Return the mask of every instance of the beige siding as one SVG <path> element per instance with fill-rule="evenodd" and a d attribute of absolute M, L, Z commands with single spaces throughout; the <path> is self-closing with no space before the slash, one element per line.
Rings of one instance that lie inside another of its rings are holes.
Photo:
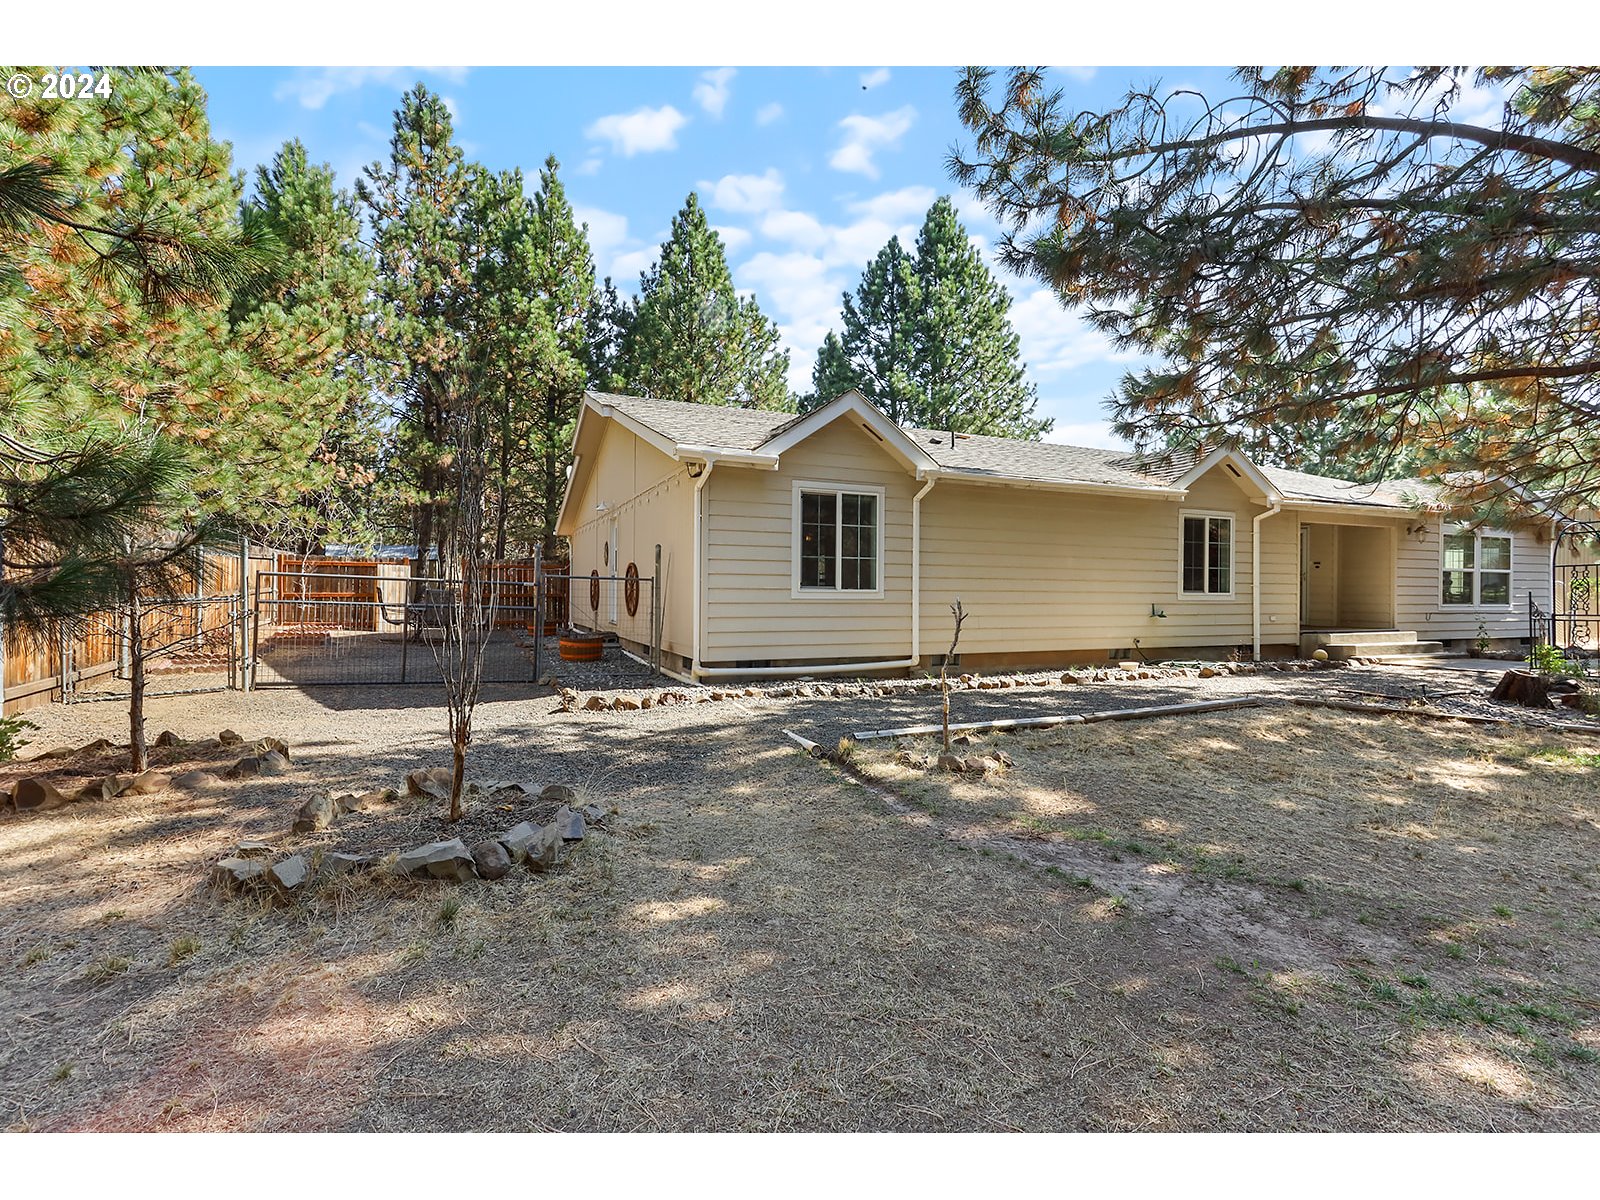
<path fill-rule="evenodd" d="M 575 510 L 580 522 L 571 537 L 573 574 L 582 577 L 597 569 L 602 576 L 622 575 L 630 561 L 644 578 L 654 572 L 655 545 L 662 545 L 663 649 L 675 654 L 691 656 L 693 487 L 683 467 L 615 423 L 608 424 Z M 629 618 L 622 594 L 615 598 L 616 621 L 612 621 L 612 584 L 603 586 L 599 612 L 589 605 L 589 587 L 580 580 L 573 584 L 572 613 L 574 624 L 617 634 L 641 645 L 649 642 L 649 589 L 641 587 L 638 613 Z M 618 541 L 617 564 L 607 564 L 605 548 L 614 520 Z M 602 501 L 608 508 L 603 514 L 596 510 Z"/>
<path fill-rule="evenodd" d="M 1338 526 L 1337 624 L 1356 628 L 1385 628 L 1393 625 L 1393 600 L 1394 560 L 1393 527 Z"/>
<path fill-rule="evenodd" d="M 870 435 L 843 418 L 786 452 L 779 471 L 718 466 L 704 489 L 706 562 L 702 661 L 709 665 L 791 660 L 887 660 L 908 657 L 910 648 L 911 501 L 917 486 L 907 472 Z M 883 597 L 793 596 L 793 486 L 798 481 L 883 487 Z"/>
<path fill-rule="evenodd" d="M 1495 638 L 1526 638 L 1528 629 L 1528 597 L 1531 592 L 1540 605 L 1548 608 L 1550 588 L 1549 566 L 1551 550 L 1548 540 L 1541 541 L 1534 531 L 1524 529 L 1513 532 L 1512 603 L 1510 607 L 1445 606 L 1441 602 L 1442 578 L 1442 537 L 1440 524 L 1434 520 L 1416 534 L 1400 533 L 1397 561 L 1398 627 L 1416 630 L 1423 638 L 1433 640 L 1472 639 L 1478 636 L 1480 618 L 1488 636 Z"/>
<path fill-rule="evenodd" d="M 942 653 L 950 636 L 949 606 L 958 596 L 971 615 L 963 631 L 962 649 L 968 653 L 1063 652 L 1131 648 L 1136 638 L 1147 648 L 1248 644 L 1252 639 L 1251 518 L 1264 510 L 1219 469 L 1196 482 L 1183 502 L 939 483 L 922 504 L 922 652 Z M 1234 516 L 1234 593 L 1230 598 L 1183 595 L 1180 576 L 1180 511 L 1218 511 Z M 1280 514 L 1263 522 L 1263 644 L 1286 644 L 1298 639 L 1298 534 L 1294 519 Z M 1151 616 L 1152 605 L 1168 614 L 1165 619 Z"/>

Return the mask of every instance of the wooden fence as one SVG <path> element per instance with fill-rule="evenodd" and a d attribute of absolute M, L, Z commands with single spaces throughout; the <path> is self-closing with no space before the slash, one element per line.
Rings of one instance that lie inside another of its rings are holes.
<path fill-rule="evenodd" d="M 121 664 L 125 631 L 123 614 L 113 611 L 91 614 L 75 637 L 36 641 L 6 629 L 3 641 L 3 695 L 5 716 L 61 699 L 64 685 L 73 687 L 116 671 Z M 195 653 L 225 654 L 232 638 L 237 609 L 222 603 L 193 603 L 210 599 L 239 596 L 241 564 L 239 554 L 208 554 L 196 591 L 188 597 L 145 595 L 150 601 L 182 601 L 154 606 L 142 616 L 140 634 L 147 646 L 192 648 Z M 247 576 L 251 593 L 257 574 L 272 571 L 277 559 L 275 552 L 252 549 Z"/>

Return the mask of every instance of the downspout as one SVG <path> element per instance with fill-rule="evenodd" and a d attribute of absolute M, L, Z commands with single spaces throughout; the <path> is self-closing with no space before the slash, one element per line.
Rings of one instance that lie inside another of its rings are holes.
<path fill-rule="evenodd" d="M 715 459 L 708 458 L 704 465 L 704 469 L 695 484 L 694 497 L 692 630 L 692 654 L 689 672 L 689 682 L 695 682 L 701 674 L 700 661 L 702 619 L 701 606 L 703 592 L 702 515 L 702 492 L 714 469 Z"/>
<path fill-rule="evenodd" d="M 911 649 L 910 653 L 913 669 L 920 664 L 920 511 L 921 500 L 933 489 L 938 477 L 930 474 L 921 490 L 914 495 L 912 506 L 911 618 Z"/>
<path fill-rule="evenodd" d="M 1282 511 L 1283 504 L 1279 501 L 1253 519 L 1252 538 L 1252 593 L 1253 615 L 1253 661 L 1260 662 L 1261 656 L 1261 525 L 1264 520 Z"/>

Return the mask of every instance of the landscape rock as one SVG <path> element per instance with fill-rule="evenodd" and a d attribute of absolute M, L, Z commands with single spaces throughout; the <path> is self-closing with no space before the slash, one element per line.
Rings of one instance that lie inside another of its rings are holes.
<path fill-rule="evenodd" d="M 563 856 L 566 843 L 553 824 L 540 830 L 528 848 L 526 854 L 526 860 L 531 870 L 544 871 L 559 864 Z"/>
<path fill-rule="evenodd" d="M 556 811 L 551 820 L 550 827 L 558 831 L 563 840 L 568 842 L 581 841 L 586 835 L 585 819 L 581 813 L 566 805 Z"/>
<path fill-rule="evenodd" d="M 173 780 L 170 775 L 152 769 L 135 776 L 126 790 L 126 794 L 137 795 L 155 794 L 166 790 L 172 786 Z"/>
<path fill-rule="evenodd" d="M 35 755 L 31 761 L 39 761 L 59 759 L 70 757 L 77 753 L 76 748 L 68 746 L 58 746 Z"/>
<path fill-rule="evenodd" d="M 1060 682 L 1065 685 L 1071 685 L 1080 683 L 1079 677 L 1071 672 L 1067 672 L 1060 675 Z"/>
<path fill-rule="evenodd" d="M 541 826 L 525 821 L 500 834 L 497 840 L 506 850 L 511 859 L 519 861 L 527 856 L 542 832 Z"/>
<path fill-rule="evenodd" d="M 926 755 L 904 750 L 896 752 L 895 760 L 898 764 L 915 769 L 926 769 L 930 763 L 930 758 Z"/>
<path fill-rule="evenodd" d="M 155 747 L 172 747 L 184 745 L 183 740 L 170 730 L 164 730 L 158 735 L 153 744 Z"/>
<path fill-rule="evenodd" d="M 1198 677 L 1204 679 L 1215 677 L 1218 673 L 1213 667 L 1202 667 L 1198 673 Z"/>
<path fill-rule="evenodd" d="M 350 792 L 330 792 L 329 797 L 338 813 L 360 812 L 373 805 L 393 802 L 398 799 L 398 793 L 393 789 L 386 788 L 362 793 Z"/>
<path fill-rule="evenodd" d="M 417 877 L 424 876 L 461 882 L 476 878 L 476 869 L 472 855 L 460 839 L 451 839 L 421 846 L 399 854 L 395 869 L 402 874 Z"/>
<path fill-rule="evenodd" d="M 607 709 L 607 705 L 605 701 L 601 696 L 593 695 L 583 704 L 583 709 L 587 711 L 601 711 Z"/>
<path fill-rule="evenodd" d="M 359 855 L 342 852 L 329 852 L 322 855 L 319 862 L 318 873 L 320 877 L 340 876 L 370 871 L 376 866 L 377 860 L 373 855 Z"/>
<path fill-rule="evenodd" d="M 512 867 L 512 859 L 506 848 L 497 840 L 485 840 L 473 846 L 471 852 L 472 859 L 479 876 L 486 880 L 497 880 L 509 873 Z"/>
<path fill-rule="evenodd" d="M 171 781 L 172 786 L 185 791 L 198 792 L 208 791 L 220 787 L 223 783 L 215 774 L 204 770 L 193 770 L 174 777 Z"/>
<path fill-rule="evenodd" d="M 242 736 L 236 732 L 230 729 L 224 729 L 217 734 L 217 739 L 220 744 L 225 746 L 229 746 L 242 744 L 244 740 Z"/>
<path fill-rule="evenodd" d="M 299 810 L 293 825 L 293 831 L 297 833 L 308 833 L 317 832 L 329 828 L 335 821 L 339 807 L 331 796 L 316 796 L 306 801 Z"/>
<path fill-rule="evenodd" d="M 275 751 L 268 751 L 265 755 L 247 757 L 239 760 L 225 774 L 227 778 L 233 779 L 263 776 L 274 776 L 286 773 L 289 768 L 289 761 Z"/>
<path fill-rule="evenodd" d="M 414 797 L 424 797 L 438 799 L 449 799 L 454 771 L 450 768 L 437 767 L 417 770 L 410 773 L 406 776 L 407 795 Z"/>
<path fill-rule="evenodd" d="M 960 773 L 964 768 L 961 758 L 953 754 L 946 752 L 939 755 L 936 761 L 938 769 L 951 772 Z"/>
<path fill-rule="evenodd" d="M 287 743 L 275 737 L 262 737 L 253 744 L 252 749 L 259 756 L 263 756 L 269 752 L 274 752 L 282 756 L 286 762 L 293 760 Z"/>
<path fill-rule="evenodd" d="M 88 781 L 80 787 L 74 797 L 78 802 L 109 800 L 119 796 L 131 780 L 132 776 L 110 776 Z"/>
<path fill-rule="evenodd" d="M 640 709 L 640 705 L 638 701 L 630 697 L 620 696 L 615 698 L 612 704 L 612 709 L 620 711 L 636 711 Z"/>
<path fill-rule="evenodd" d="M 982 776 L 986 774 L 991 768 L 992 760 L 986 757 L 974 756 L 969 756 L 961 759 L 961 772 Z"/>
<path fill-rule="evenodd" d="M 264 882 L 268 867 L 261 859 L 229 857 L 218 862 L 212 869 L 211 878 L 213 885 L 228 893 L 235 893 L 256 887 Z"/>
<path fill-rule="evenodd" d="M 588 823 L 598 825 L 604 823 L 608 817 L 606 811 L 598 805 L 591 804 L 584 807 L 580 810 L 584 818 Z"/>
<path fill-rule="evenodd" d="M 296 854 L 276 863 L 267 872 L 268 880 L 280 897 L 287 898 L 304 885 L 309 877 L 309 864 L 303 855 Z"/>
<path fill-rule="evenodd" d="M 571 805 L 576 803 L 577 795 L 572 788 L 564 784 L 555 783 L 544 786 L 539 793 L 539 799 L 543 802 Z"/>
<path fill-rule="evenodd" d="M 19 811 L 43 811 L 63 806 L 69 802 L 69 798 L 58 790 L 50 781 L 40 777 L 28 777 L 18 780 L 14 786 L 12 804 Z"/>
<path fill-rule="evenodd" d="M 243 858 L 270 857 L 274 852 L 270 845 L 260 840 L 246 840 L 240 842 L 235 848 L 232 857 Z"/>

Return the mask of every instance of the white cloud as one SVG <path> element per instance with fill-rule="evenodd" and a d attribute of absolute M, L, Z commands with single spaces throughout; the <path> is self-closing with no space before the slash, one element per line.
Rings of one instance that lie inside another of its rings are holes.
<path fill-rule="evenodd" d="M 888 82 L 891 77 L 891 70 L 886 67 L 881 67 L 869 72 L 862 73 L 859 78 L 863 90 L 869 90 Z"/>
<path fill-rule="evenodd" d="M 917 219 L 919 223 L 938 197 L 938 193 L 934 187 L 922 185 L 911 185 L 894 191 L 883 193 L 862 201 L 851 202 L 848 206 L 849 211 L 860 216 L 891 223 L 913 218 Z"/>
<path fill-rule="evenodd" d="M 735 68 L 725 67 L 703 72 L 693 89 L 693 97 L 703 110 L 715 118 L 722 116 L 730 94 L 731 81 L 737 73 Z"/>
<path fill-rule="evenodd" d="M 844 131 L 844 140 L 828 160 L 835 170 L 858 173 L 877 179 L 879 172 L 873 156 L 880 150 L 893 149 L 916 120 L 916 110 L 910 105 L 874 117 L 854 113 L 840 121 L 838 127 Z"/>
<path fill-rule="evenodd" d="M 1043 442 L 1104 449 L 1132 449 L 1131 445 L 1113 435 L 1109 421 L 1104 421 L 1058 423 L 1042 437 Z M 1040 409 L 1044 410 L 1049 407 L 1041 397 Z"/>
<path fill-rule="evenodd" d="M 762 106 L 757 112 L 755 116 L 756 123 L 761 126 L 766 126 L 781 118 L 785 111 L 783 104 L 774 101 Z"/>
<path fill-rule="evenodd" d="M 585 128 L 585 135 L 592 140 L 610 141 L 613 152 L 629 158 L 636 154 L 676 149 L 676 132 L 690 120 L 670 104 L 660 108 L 642 107 L 628 114 L 611 114 L 600 118 Z"/>
<path fill-rule="evenodd" d="M 1098 71 L 1098 67 L 1088 66 L 1082 66 L 1072 67 L 1060 67 L 1059 69 L 1078 83 L 1088 83 L 1094 79 Z"/>
<path fill-rule="evenodd" d="M 1106 335 L 1075 314 L 1066 310 L 1055 295 L 1046 288 L 1035 288 L 1015 299 L 1009 315 L 1021 343 L 1022 356 L 1029 366 L 1030 373 L 1041 380 L 1064 374 L 1093 363 L 1129 363 L 1140 357 L 1136 353 L 1117 350 Z"/>
<path fill-rule="evenodd" d="M 780 209 L 767 213 L 760 226 L 762 234 L 769 239 L 786 242 L 799 247 L 811 250 L 819 249 L 827 244 L 830 236 L 827 228 L 812 214 L 799 211 Z"/>
<path fill-rule="evenodd" d="M 764 310 L 776 320 L 784 347 L 790 351 L 791 368 L 789 383 L 794 390 L 808 390 L 816 351 L 829 329 L 837 327 L 841 296 L 848 282 L 815 255 L 798 251 L 782 253 L 761 251 L 735 269 L 736 283 L 755 292 Z"/>
<path fill-rule="evenodd" d="M 370 84 L 407 86 L 421 73 L 459 84 L 465 82 L 470 69 L 462 67 L 329 67 L 299 70 L 292 76 L 279 82 L 274 90 L 274 100 L 296 100 L 306 109 L 321 109 L 333 95 L 357 90 Z"/>
<path fill-rule="evenodd" d="M 752 234 L 745 228 L 734 226 L 714 226 L 713 230 L 718 235 L 727 251 L 731 253 L 736 252 L 752 240 Z"/>
<path fill-rule="evenodd" d="M 775 208 L 781 201 L 784 189 L 784 178 L 775 168 L 769 168 L 761 175 L 726 175 L 714 182 L 701 180 L 697 186 L 707 196 L 709 204 L 731 212 L 760 213 Z"/>
<path fill-rule="evenodd" d="M 593 176 L 599 172 L 604 161 L 598 157 L 589 157 L 573 169 L 572 173 L 578 176 Z"/>
<path fill-rule="evenodd" d="M 640 273 L 648 270 L 656 260 L 657 247 L 648 246 L 617 255 L 613 260 L 609 274 L 619 287 L 632 290 Z"/>

